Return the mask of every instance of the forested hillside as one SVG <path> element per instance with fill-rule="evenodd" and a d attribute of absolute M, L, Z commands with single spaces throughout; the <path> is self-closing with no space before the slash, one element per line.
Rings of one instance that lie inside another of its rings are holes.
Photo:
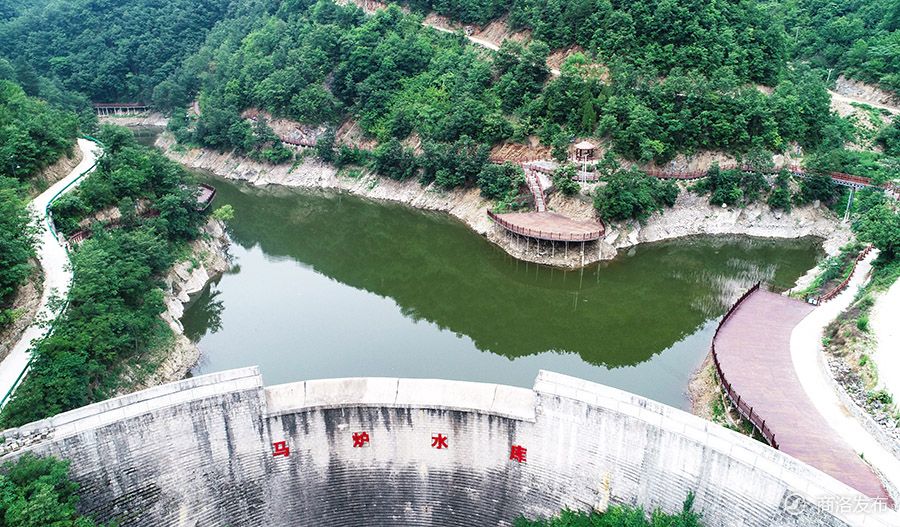
<path fill-rule="evenodd" d="M 195 188 L 185 170 L 156 151 L 136 144 L 132 133 L 123 128 L 105 127 L 99 134 L 106 150 L 96 170 L 75 190 L 67 194 L 54 204 L 53 213 L 59 230 L 67 235 L 83 227 L 79 222 L 86 222 L 94 235 L 81 244 L 71 257 L 75 278 L 68 296 L 68 307 L 55 323 L 52 334 L 35 345 L 30 372 L 0 413 L 0 427 L 16 426 L 110 397 L 120 386 L 122 372 L 140 364 L 149 369 L 153 362 L 147 354 L 170 344 L 171 332 L 159 315 L 164 309 L 159 277 L 169 269 L 179 254 L 184 254 L 186 243 L 198 235 L 205 216 L 197 207 Z M 92 220 L 97 212 L 108 210 L 116 206 L 122 217 L 115 225 Z"/>
<path fill-rule="evenodd" d="M 32 274 L 33 268 L 29 260 L 34 257 L 34 230 L 27 207 L 28 185 L 39 170 L 55 162 L 61 157 L 72 152 L 78 131 L 78 121 L 75 114 L 52 107 L 44 101 L 26 96 L 22 88 L 8 80 L 0 80 L 0 330 L 16 317 L 15 306 L 11 305 L 16 291 Z"/>
<path fill-rule="evenodd" d="M 886 89 L 900 92 L 900 3 L 895 0 L 801 0 L 790 3 L 785 19 L 789 38 L 794 46 L 794 56 L 799 60 L 808 60 L 814 67 L 834 68 L 832 79 L 843 73 L 860 80 L 877 84 Z"/>
<path fill-rule="evenodd" d="M 31 218 L 27 208 L 25 186 L 11 178 L 0 176 L 0 330 L 16 318 L 15 306 L 11 305 L 17 289 L 31 276 L 33 269 L 29 260 L 35 256 L 34 246 L 35 231 L 31 224 Z"/>
<path fill-rule="evenodd" d="M 36 75 L 59 81 L 67 89 L 84 94 L 94 102 L 111 101 L 150 101 L 156 86 L 175 70 L 185 58 L 198 48 L 213 25 L 226 15 L 232 0 L 131 0 L 127 1 L 89 0 L 49 0 L 45 2 L 31 2 L 31 7 L 4 7 L 0 12 L 9 19 L 4 22 L 0 15 L 0 53 L 22 69 L 31 69 Z"/>
<path fill-rule="evenodd" d="M 740 80 L 775 85 L 787 59 L 788 48 L 781 18 L 772 14 L 768 5 L 756 1 L 712 2 L 701 0 L 666 1 L 656 0 L 625 1 L 595 0 L 521 0 L 491 1 L 465 0 L 412 0 L 407 5 L 420 12 L 434 11 L 465 23 L 484 24 L 501 15 L 508 15 L 508 22 L 513 29 L 533 30 L 533 36 L 555 49 L 578 45 L 588 50 L 605 63 L 619 62 L 666 75 L 674 68 L 711 75 L 720 73 L 720 68 L 729 68 L 727 74 Z"/>
<path fill-rule="evenodd" d="M 745 28 L 744 34 L 759 34 L 761 39 L 743 42 L 726 36 L 739 31 L 725 29 L 736 17 L 747 27 L 766 20 L 747 2 L 739 13 L 706 13 L 710 20 L 719 20 L 724 37 L 712 39 L 713 32 L 684 20 L 692 29 L 677 46 L 661 19 L 641 18 L 641 33 L 628 29 L 629 42 L 571 57 L 559 77 L 550 77 L 545 61 L 551 47 L 539 39 L 523 45 L 508 41 L 493 58 L 455 36 L 442 34 L 421 26 L 421 18 L 390 9 L 367 19 L 357 8 L 290 0 L 282 3 L 276 14 L 232 30 L 229 37 L 210 43 L 199 53 L 215 65 L 190 77 L 203 76 L 202 94 L 203 114 L 193 139 L 208 146 L 252 151 L 264 141 L 264 130 L 254 135 L 238 116 L 242 109 L 255 107 L 308 124 L 339 124 L 345 119 L 356 119 L 366 132 L 383 143 L 415 133 L 427 143 L 453 143 L 464 136 L 484 144 L 536 135 L 547 145 L 565 143 L 575 135 L 607 136 L 621 157 L 641 161 L 667 161 L 680 152 L 719 150 L 740 154 L 755 150 L 781 151 L 792 141 L 813 149 L 825 142 L 842 142 L 829 109 L 829 98 L 820 75 L 801 65 L 786 69 L 780 38 L 762 39 L 764 35 L 784 33 L 779 24 Z M 610 81 L 592 63 L 608 54 L 621 60 L 609 60 Z M 775 85 L 771 97 L 754 88 L 753 81 Z M 685 4 L 679 12 L 692 20 L 699 15 Z M 624 12 L 609 13 L 603 20 L 633 17 Z M 613 46 L 612 33 L 600 30 L 606 46 Z M 628 5 L 637 14 L 641 2 Z M 667 18 L 666 27 L 681 26 Z"/>
<path fill-rule="evenodd" d="M 0 80 L 0 177 L 9 177 L 23 181 L 41 169 L 56 162 L 62 155 L 71 153 L 78 131 L 78 121 L 75 114 L 52 107 L 44 101 L 26 96 L 21 87 L 9 81 Z"/>

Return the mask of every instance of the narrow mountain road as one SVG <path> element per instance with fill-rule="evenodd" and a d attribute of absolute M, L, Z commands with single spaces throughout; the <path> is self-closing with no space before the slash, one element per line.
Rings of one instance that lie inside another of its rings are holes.
<path fill-rule="evenodd" d="M 49 204 L 59 196 L 77 186 L 80 182 L 84 174 L 92 170 L 101 151 L 99 145 L 86 139 L 79 139 L 78 144 L 84 155 L 83 160 L 75 167 L 71 173 L 35 198 L 29 205 L 34 221 L 39 228 L 37 256 L 44 273 L 43 291 L 35 323 L 26 329 L 19 341 L 13 346 L 9 354 L 0 364 L 0 406 L 4 405 L 27 371 L 30 359 L 32 343 L 44 337 L 49 328 L 39 321 L 53 321 L 59 314 L 58 302 L 55 310 L 51 308 L 52 298 L 66 298 L 70 287 L 72 275 L 66 250 L 53 234 L 46 211 Z"/>
<path fill-rule="evenodd" d="M 822 338 L 827 325 L 849 307 L 858 291 L 868 280 L 872 262 L 879 253 L 873 250 L 867 257 L 860 261 L 847 288 L 833 299 L 817 307 L 794 328 L 791 337 L 791 355 L 795 370 L 803 388 L 818 411 L 830 425 L 835 433 L 854 448 L 866 461 L 879 470 L 884 478 L 895 488 L 900 488 L 900 461 L 874 438 L 843 404 L 826 376 L 830 376 L 821 347 Z"/>

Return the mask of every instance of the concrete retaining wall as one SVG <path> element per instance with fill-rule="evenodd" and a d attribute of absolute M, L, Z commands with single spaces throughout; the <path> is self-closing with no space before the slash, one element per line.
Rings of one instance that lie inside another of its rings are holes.
<path fill-rule="evenodd" d="M 4 461 L 28 451 L 71 459 L 73 475 L 82 484 L 83 510 L 102 520 L 119 519 L 124 526 L 183 526 L 508 525 L 519 515 L 553 515 L 563 507 L 586 509 L 627 502 L 676 513 L 689 490 L 696 493 L 696 506 L 709 526 L 782 526 L 899 525 L 895 513 L 865 514 L 826 506 L 844 498 L 860 503 L 863 498 L 851 488 L 767 446 L 680 411 L 625 392 L 549 372 L 540 372 L 533 390 L 497 385 L 446 381 L 374 378 L 309 381 L 264 388 L 256 367 L 198 377 L 96 404 L 4 433 Z M 513 445 L 526 448 L 524 463 L 510 458 Z M 289 454 L 279 455 L 275 444 L 283 442 Z"/>

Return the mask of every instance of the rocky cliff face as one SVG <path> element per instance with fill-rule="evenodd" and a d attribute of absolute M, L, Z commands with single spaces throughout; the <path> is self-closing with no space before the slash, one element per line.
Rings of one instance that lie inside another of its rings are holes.
<path fill-rule="evenodd" d="M 447 212 L 518 259 L 567 268 L 575 268 L 615 257 L 619 250 L 639 244 L 686 236 L 709 234 L 729 234 L 776 238 L 796 238 L 811 236 L 824 238 L 827 252 L 833 252 L 850 238 L 850 231 L 827 208 L 811 206 L 795 208 L 790 214 L 770 210 L 767 205 L 758 203 L 744 208 L 723 208 L 711 206 L 705 196 L 698 196 L 683 189 L 674 208 L 653 216 L 643 225 L 637 222 L 607 223 L 607 234 L 601 241 L 586 243 L 582 252 L 581 244 L 539 243 L 510 235 L 490 221 L 486 212 L 493 203 L 481 197 L 477 188 L 446 191 L 433 186 L 423 187 L 415 180 L 400 182 L 367 174 L 355 178 L 343 176 L 333 167 L 307 156 L 299 166 L 269 165 L 231 154 L 202 149 L 184 149 L 177 147 L 171 134 L 163 133 L 155 144 L 169 157 L 187 166 L 210 171 L 221 177 L 246 182 L 255 186 L 281 185 L 290 187 L 344 191 L 364 197 L 403 203 L 416 208 Z M 548 208 L 576 219 L 594 219 L 595 215 L 590 198 L 582 195 L 575 199 L 553 194 L 548 199 Z"/>

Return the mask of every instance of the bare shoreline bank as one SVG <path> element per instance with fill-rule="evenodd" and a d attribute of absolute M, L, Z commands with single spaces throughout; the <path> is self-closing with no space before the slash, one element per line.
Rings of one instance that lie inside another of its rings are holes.
<path fill-rule="evenodd" d="M 149 371 L 134 370 L 126 373 L 124 377 L 132 379 L 122 384 L 128 387 L 120 395 L 184 379 L 200 360 L 201 350 L 184 335 L 184 329 L 180 320 L 186 308 L 208 285 L 230 269 L 231 263 L 228 251 L 230 240 L 221 221 L 211 218 L 202 228 L 200 237 L 190 243 L 190 257 L 175 263 L 164 278 L 164 301 L 166 309 L 160 316 L 171 329 L 173 337 L 172 341 L 155 352 L 148 362 Z"/>
<path fill-rule="evenodd" d="M 635 221 L 607 224 L 606 236 L 601 241 L 585 243 L 583 255 L 580 244 L 571 244 L 568 251 L 562 250 L 559 242 L 554 249 L 549 242 L 527 243 L 497 226 L 486 216 L 492 202 L 481 197 L 479 190 L 475 188 L 446 191 L 433 186 L 423 187 L 415 180 L 397 181 L 368 174 L 352 177 L 343 175 L 332 166 L 308 157 L 295 166 L 263 164 L 237 155 L 205 149 L 178 147 L 170 133 L 165 132 L 157 138 L 156 145 L 166 156 L 190 168 L 206 170 L 220 177 L 262 187 L 276 185 L 294 188 L 338 191 L 376 200 L 398 202 L 414 208 L 448 213 L 517 259 L 563 268 L 574 269 L 600 261 L 613 259 L 619 251 L 644 243 L 700 235 L 742 235 L 751 237 L 792 239 L 812 236 L 822 239 L 825 252 L 833 254 L 852 237 L 849 228 L 841 223 L 830 210 L 811 206 L 797 207 L 790 213 L 770 210 L 767 205 L 758 203 L 742 208 L 722 208 L 709 205 L 707 198 L 683 190 L 674 207 L 652 217 L 642 225 Z M 576 219 L 596 218 L 593 206 L 586 195 L 568 199 L 554 192 L 548 199 L 549 209 Z"/>

